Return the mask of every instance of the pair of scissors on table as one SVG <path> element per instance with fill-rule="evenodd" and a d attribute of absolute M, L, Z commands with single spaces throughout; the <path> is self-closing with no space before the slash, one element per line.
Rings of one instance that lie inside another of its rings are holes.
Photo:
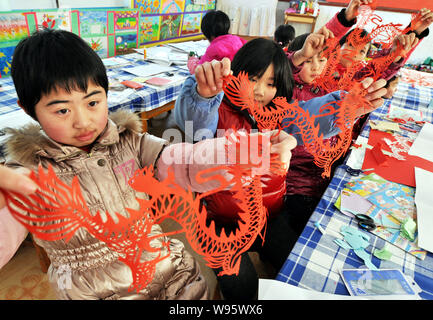
<path fill-rule="evenodd" d="M 374 230 L 378 227 L 380 227 L 392 229 L 397 229 L 399 230 L 401 228 L 385 226 L 381 225 L 375 223 L 374 219 L 369 216 L 365 214 L 357 214 L 356 213 L 355 218 L 358 221 L 358 225 L 361 229 L 369 231 L 373 231 Z"/>

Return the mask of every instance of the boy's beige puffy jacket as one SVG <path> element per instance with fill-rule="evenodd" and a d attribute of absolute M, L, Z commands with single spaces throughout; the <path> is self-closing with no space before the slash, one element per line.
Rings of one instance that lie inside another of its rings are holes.
<path fill-rule="evenodd" d="M 139 209 L 135 198 L 146 196 L 136 192 L 128 185 L 127 180 L 136 169 L 154 164 L 166 141 L 147 134 L 141 134 L 141 122 L 137 115 L 124 111 L 119 111 L 111 115 L 106 129 L 100 136 L 89 154 L 76 147 L 60 145 L 47 137 L 38 125 L 28 125 L 20 130 L 10 129 L 12 135 L 7 144 L 8 165 L 21 165 L 35 170 L 40 162 L 45 169 L 51 163 L 59 179 L 69 184 L 74 176 L 78 177 L 83 195 L 92 214 L 108 212 L 113 215 L 117 212 L 126 216 L 125 208 Z M 170 256 L 158 263 L 152 283 L 138 293 L 134 290 L 128 293 L 128 289 L 132 282 L 132 273 L 128 266 L 118 260 L 118 254 L 108 248 L 106 244 L 92 236 L 82 227 L 75 234 L 69 242 L 62 241 L 45 241 L 35 238 L 36 242 L 45 249 L 51 261 L 48 276 L 60 299 L 208 299 L 208 289 L 205 281 L 200 272 L 199 266 L 180 241 L 171 238 Z M 157 257 L 158 253 L 144 252 L 141 259 L 149 260 Z M 155 224 L 152 230 L 152 235 L 163 233 L 161 228 Z M 155 246 L 166 238 L 158 238 L 151 243 Z M 165 247 L 161 252 L 163 256 L 167 254 Z"/>

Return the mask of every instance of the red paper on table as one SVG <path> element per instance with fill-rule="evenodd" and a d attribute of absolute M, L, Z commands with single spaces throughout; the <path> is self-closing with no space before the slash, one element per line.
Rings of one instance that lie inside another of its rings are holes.
<path fill-rule="evenodd" d="M 405 160 L 399 160 L 391 156 L 387 156 L 387 166 L 379 165 L 375 159 L 372 150 L 366 149 L 366 151 L 363 164 L 362 169 L 374 168 L 374 172 L 385 179 L 395 182 L 414 187 L 416 186 L 415 179 L 415 172 L 414 167 L 418 167 L 428 171 L 433 172 L 433 163 L 420 157 L 409 155 L 406 153 L 400 153 L 405 156 Z M 368 145 L 374 146 L 379 143 L 382 143 L 382 149 L 391 152 L 389 146 L 385 143 L 383 139 L 386 138 L 392 141 L 396 140 L 392 134 L 376 130 L 371 130 L 369 136 Z"/>

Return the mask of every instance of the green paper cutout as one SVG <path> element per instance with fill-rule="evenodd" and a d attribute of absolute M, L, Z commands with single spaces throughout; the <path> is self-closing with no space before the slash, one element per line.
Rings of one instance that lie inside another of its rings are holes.
<path fill-rule="evenodd" d="M 375 254 L 373 255 L 379 259 L 384 260 L 390 260 L 391 256 L 392 258 L 392 253 L 386 249 L 385 245 L 382 249 L 376 249 L 373 254 Z"/>

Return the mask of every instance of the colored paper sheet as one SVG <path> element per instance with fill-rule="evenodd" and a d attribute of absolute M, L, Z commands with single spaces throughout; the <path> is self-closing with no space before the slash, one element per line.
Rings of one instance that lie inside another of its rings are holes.
<path fill-rule="evenodd" d="M 350 190 L 344 189 L 342 191 L 354 192 L 361 196 L 372 205 L 367 211 L 362 212 L 358 208 L 357 212 L 365 214 L 373 218 L 378 227 L 370 232 L 422 260 L 425 259 L 426 251 L 421 249 L 418 243 L 418 233 L 411 222 L 406 225 L 412 228 L 408 231 L 413 235 L 413 242 L 406 237 L 403 229 L 403 234 L 398 230 L 410 219 L 416 221 L 416 214 L 414 194 L 415 194 L 414 188 L 399 184 L 387 181 L 376 174 L 373 173 L 348 183 L 344 186 Z M 366 207 L 365 203 L 363 206 L 359 206 L 359 208 Z"/>
<path fill-rule="evenodd" d="M 410 149 L 408 153 L 410 155 L 417 156 L 429 161 L 433 162 L 433 124 L 429 123 L 425 123 L 422 128 Z"/>
<path fill-rule="evenodd" d="M 417 208 L 418 239 L 418 243 L 420 247 L 433 253 L 433 200 L 432 196 L 433 184 L 433 173 L 419 168 L 415 168 L 416 181 L 417 185 L 415 196 L 415 201 Z"/>
<path fill-rule="evenodd" d="M 362 168 L 364 169 L 373 168 L 375 173 L 388 180 L 410 186 L 415 187 L 415 173 L 414 168 L 417 167 L 424 169 L 428 171 L 433 171 L 433 162 L 421 158 L 416 156 L 410 155 L 406 152 L 401 153 L 405 158 L 404 162 L 393 157 L 387 156 L 387 166 L 379 165 L 375 159 L 372 150 L 365 150 L 365 156 Z M 383 142 L 385 138 L 395 142 L 395 137 L 389 133 L 376 130 L 371 130 L 370 132 L 368 144 L 374 146 L 378 143 L 381 142 L 385 151 L 391 152 L 391 148 Z"/>

